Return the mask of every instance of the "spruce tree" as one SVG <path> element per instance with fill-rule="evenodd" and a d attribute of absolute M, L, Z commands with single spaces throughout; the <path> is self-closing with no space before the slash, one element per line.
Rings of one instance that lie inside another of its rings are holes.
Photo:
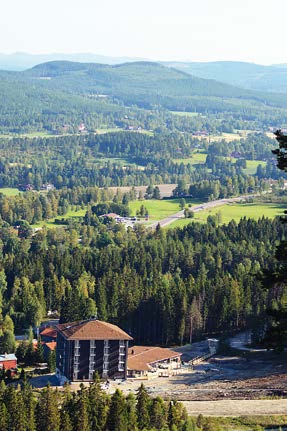
<path fill-rule="evenodd" d="M 115 393 L 112 395 L 110 405 L 109 414 L 108 416 L 107 427 L 109 431 L 127 431 L 128 422 L 127 411 L 126 401 L 124 396 L 122 392 L 118 389 L 116 389 Z"/>
<path fill-rule="evenodd" d="M 59 395 L 56 390 L 52 390 L 50 386 L 47 386 L 47 388 L 43 389 L 40 394 L 36 410 L 37 431 L 60 431 L 60 423 L 59 406 L 58 408 L 59 402 Z"/>
<path fill-rule="evenodd" d="M 90 386 L 88 389 L 89 416 L 92 431 L 100 431 L 105 428 L 106 423 L 107 419 L 108 409 L 108 402 L 106 393 L 102 389 L 100 385 L 100 380 L 98 374 L 96 373 L 94 378 L 94 382 Z"/>
<path fill-rule="evenodd" d="M 79 392 L 78 390 L 77 396 L 77 400 L 75 408 L 75 422 L 74 431 L 90 431 L 89 421 L 88 410 L 88 404 L 87 391 L 81 383 L 81 388 Z"/>
<path fill-rule="evenodd" d="M 150 404 L 150 399 L 146 389 L 142 383 L 141 385 L 137 391 L 136 400 L 137 398 L 137 406 L 136 404 L 137 414 L 138 426 L 141 431 L 145 428 L 149 428 L 150 422 L 149 410 Z"/>
<path fill-rule="evenodd" d="M 156 397 L 156 398 L 152 400 L 150 411 L 150 425 L 158 430 L 159 430 L 163 429 L 166 425 L 167 421 L 166 420 L 166 409 L 165 404 L 162 398 L 158 397 Z"/>
<path fill-rule="evenodd" d="M 130 393 L 126 398 L 127 409 L 128 427 L 127 426 L 128 431 L 135 431 L 138 429 L 137 426 L 137 419 L 136 402 L 136 398 L 134 394 L 132 393 Z"/>
<path fill-rule="evenodd" d="M 6 406 L 4 402 L 2 401 L 0 401 L 0 430 L 3 431 L 8 431 L 8 422 L 9 418 Z"/>

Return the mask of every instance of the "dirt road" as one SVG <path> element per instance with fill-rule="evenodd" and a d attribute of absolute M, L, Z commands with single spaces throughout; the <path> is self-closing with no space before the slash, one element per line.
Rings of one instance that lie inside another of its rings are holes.
<path fill-rule="evenodd" d="M 211 401 L 183 401 L 189 415 L 193 415 L 195 416 L 201 413 L 205 416 L 250 416 L 263 415 L 267 416 L 276 415 L 285 415 L 287 411 L 287 399 L 267 400 L 229 400 Z"/>

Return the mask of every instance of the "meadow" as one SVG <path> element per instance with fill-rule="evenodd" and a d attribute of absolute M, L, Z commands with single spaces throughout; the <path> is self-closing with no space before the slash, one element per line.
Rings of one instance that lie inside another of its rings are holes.
<path fill-rule="evenodd" d="M 66 214 L 52 218 L 47 220 L 43 220 L 37 223 L 32 225 L 33 228 L 38 228 L 46 226 L 48 228 L 54 228 L 63 226 L 67 226 L 65 224 L 61 224 L 55 223 L 55 219 L 59 220 L 64 219 L 68 219 L 72 218 L 76 220 L 77 219 L 84 216 L 87 210 L 87 206 L 78 210 L 70 209 Z"/>
<path fill-rule="evenodd" d="M 17 188 L 0 188 L 0 193 L 4 194 L 6 196 L 15 196 L 19 194 L 19 193 L 23 193 Z"/>
<path fill-rule="evenodd" d="M 179 164 L 183 163 L 184 164 L 196 165 L 203 164 L 206 162 L 207 153 L 199 152 L 194 152 L 191 157 L 185 158 L 173 159 L 174 162 Z M 257 168 L 260 164 L 264 167 L 266 166 L 267 162 L 262 160 L 246 160 L 246 169 L 243 169 L 243 172 L 247 175 L 254 175 L 256 174 Z M 226 160 L 231 161 L 234 165 L 238 159 L 231 157 L 224 157 Z"/>
<path fill-rule="evenodd" d="M 169 228 L 182 227 L 187 225 L 192 221 L 198 221 L 196 222 L 206 223 L 208 216 L 213 216 L 218 215 L 220 220 L 220 224 L 224 224 L 228 223 L 233 220 L 238 223 L 242 217 L 257 219 L 264 216 L 264 217 L 273 218 L 282 215 L 284 210 L 286 209 L 286 204 L 266 203 L 240 203 L 228 204 L 216 207 L 211 209 L 205 210 L 195 213 L 193 219 L 179 219 L 167 227 Z"/>
<path fill-rule="evenodd" d="M 180 205 L 180 199 L 160 200 L 156 200 L 150 199 L 152 200 L 135 201 L 129 202 L 129 207 L 131 210 L 131 215 L 136 215 L 136 211 L 140 209 L 142 204 L 147 210 L 149 214 L 149 220 L 160 220 L 178 212 L 181 210 Z M 187 198 L 185 200 L 187 205 L 190 204 L 196 204 L 203 202 L 197 199 Z"/>

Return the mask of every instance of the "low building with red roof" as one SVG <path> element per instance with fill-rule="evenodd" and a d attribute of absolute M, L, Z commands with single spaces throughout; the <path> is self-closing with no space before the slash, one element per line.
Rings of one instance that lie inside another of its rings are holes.
<path fill-rule="evenodd" d="M 182 354 L 167 348 L 144 346 L 134 346 L 128 349 L 127 377 L 133 377 L 146 378 L 152 376 L 156 377 L 161 376 L 169 376 L 175 374 L 176 370 L 181 369 L 181 355 Z"/>
<path fill-rule="evenodd" d="M 47 327 L 43 329 L 40 333 L 41 339 L 42 341 L 47 342 L 56 341 L 57 337 L 57 331 L 55 326 L 53 327 Z"/>
<path fill-rule="evenodd" d="M 127 370 L 128 341 L 133 339 L 125 332 L 115 325 L 95 319 L 89 320 L 65 323 L 56 326 L 57 332 L 56 372 L 59 379 L 62 383 L 67 380 L 70 381 L 92 381 L 96 371 L 101 378 L 126 378 Z"/>
<path fill-rule="evenodd" d="M 13 375 L 15 374 L 17 367 L 17 359 L 15 355 L 16 354 L 9 354 L 5 353 L 7 354 L 1 354 L 0 357 L 0 370 L 11 370 Z"/>

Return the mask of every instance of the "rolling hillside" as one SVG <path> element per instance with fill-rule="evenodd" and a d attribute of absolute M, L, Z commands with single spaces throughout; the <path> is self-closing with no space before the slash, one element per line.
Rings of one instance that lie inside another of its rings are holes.
<path fill-rule="evenodd" d="M 23 72 L 0 71 L 0 96 L 5 103 L 0 106 L 0 128 L 6 127 L 17 132 L 27 124 L 35 123 L 35 127 L 43 122 L 45 129 L 50 123 L 63 124 L 67 122 L 91 121 L 94 127 L 101 123 L 109 124 L 113 127 L 115 123 L 115 115 L 123 117 L 127 108 L 135 116 L 139 115 L 138 110 L 164 110 L 194 112 L 213 115 L 224 114 L 248 121 L 258 118 L 267 118 L 270 124 L 274 124 L 273 118 L 286 118 L 287 101 L 285 95 L 252 91 L 239 88 L 213 80 L 192 76 L 185 72 L 158 63 L 146 62 L 125 63 L 120 65 L 110 65 L 61 61 L 40 64 Z M 98 117 L 103 114 L 105 118 Z"/>
<path fill-rule="evenodd" d="M 174 67 L 186 73 L 206 79 L 212 79 L 239 87 L 253 90 L 280 93 L 287 93 L 287 64 L 267 66 L 252 63 L 229 61 L 221 61 L 217 62 L 208 62 L 204 63 L 188 62 L 168 62 L 164 64 Z"/>

